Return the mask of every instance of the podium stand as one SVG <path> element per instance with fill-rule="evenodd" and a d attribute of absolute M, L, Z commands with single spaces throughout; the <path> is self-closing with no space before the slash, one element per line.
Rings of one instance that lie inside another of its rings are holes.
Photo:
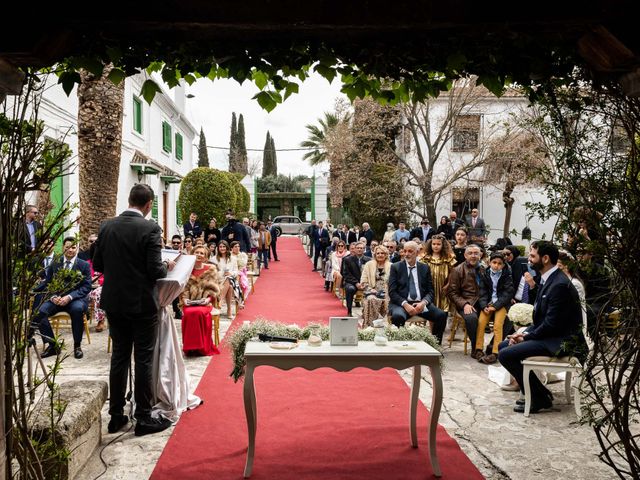
<path fill-rule="evenodd" d="M 183 411 L 194 408 L 201 404 L 202 400 L 192 393 L 189 378 L 184 362 L 181 350 L 181 340 L 175 327 L 171 313 L 171 305 L 174 299 L 178 297 L 188 281 L 195 263 L 195 256 L 187 255 L 180 255 L 175 268 L 169 272 L 166 278 L 157 281 L 160 305 L 158 333 L 153 361 L 153 389 L 154 399 L 153 416 L 161 415 L 173 422 L 177 421 Z M 163 260 L 174 259 L 179 252 L 172 250 L 162 250 Z"/>

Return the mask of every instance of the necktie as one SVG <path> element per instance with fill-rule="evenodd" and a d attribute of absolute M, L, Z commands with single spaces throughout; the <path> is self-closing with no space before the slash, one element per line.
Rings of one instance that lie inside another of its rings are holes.
<path fill-rule="evenodd" d="M 529 284 L 525 279 L 522 295 L 522 302 L 525 303 L 529 303 L 529 292 L 530 288 Z"/>
<path fill-rule="evenodd" d="M 409 299 L 411 300 L 415 300 L 417 296 L 417 292 L 414 278 L 413 273 L 415 266 L 413 267 L 409 267 Z"/>
<path fill-rule="evenodd" d="M 65 262 L 64 269 L 68 270 L 69 269 L 70 269 L 71 262 L 68 260 L 66 261 Z"/>
<path fill-rule="evenodd" d="M 48 268 L 51 262 L 51 258 L 47 257 L 45 257 L 45 261 L 44 263 L 45 269 Z"/>

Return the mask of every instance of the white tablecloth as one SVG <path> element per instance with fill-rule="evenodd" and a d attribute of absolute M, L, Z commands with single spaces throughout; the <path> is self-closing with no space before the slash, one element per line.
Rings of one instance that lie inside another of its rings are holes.
<path fill-rule="evenodd" d="M 159 299 L 161 307 L 159 313 L 159 327 L 153 363 L 153 387 L 154 399 L 153 416 L 161 415 L 175 422 L 183 411 L 194 408 L 202 403 L 201 399 L 193 394 L 191 390 L 189 376 L 186 370 L 181 350 L 181 341 L 173 321 L 171 306 L 172 302 L 181 293 L 189 278 L 195 262 L 195 256 L 181 255 L 175 267 L 166 278 L 158 281 Z M 163 251 L 163 259 L 170 258 L 171 252 Z"/>

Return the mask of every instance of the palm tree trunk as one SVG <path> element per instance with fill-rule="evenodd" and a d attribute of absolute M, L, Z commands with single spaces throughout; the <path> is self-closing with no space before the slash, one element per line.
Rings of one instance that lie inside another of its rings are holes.
<path fill-rule="evenodd" d="M 79 164 L 80 216 L 80 234 L 83 245 L 90 234 L 97 233 L 101 222 L 106 219 L 115 215 L 117 202 L 119 171 L 121 155 L 124 90 L 124 81 L 116 86 L 106 77 L 113 66 L 107 66 L 100 78 L 84 71 L 81 72 L 81 83 L 78 89 L 78 142 Z"/>

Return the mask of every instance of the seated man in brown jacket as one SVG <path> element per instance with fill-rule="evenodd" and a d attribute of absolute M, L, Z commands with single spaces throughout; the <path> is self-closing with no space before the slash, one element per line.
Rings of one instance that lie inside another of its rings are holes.
<path fill-rule="evenodd" d="M 468 336 L 472 346 L 476 345 L 476 333 L 478 325 L 478 315 L 481 309 L 478 304 L 479 296 L 479 283 L 484 270 L 479 263 L 482 256 L 482 250 L 478 245 L 472 244 L 466 247 L 465 252 L 465 261 L 453 269 L 450 274 L 446 288 L 447 295 L 454 304 L 458 312 L 464 319 Z"/>

